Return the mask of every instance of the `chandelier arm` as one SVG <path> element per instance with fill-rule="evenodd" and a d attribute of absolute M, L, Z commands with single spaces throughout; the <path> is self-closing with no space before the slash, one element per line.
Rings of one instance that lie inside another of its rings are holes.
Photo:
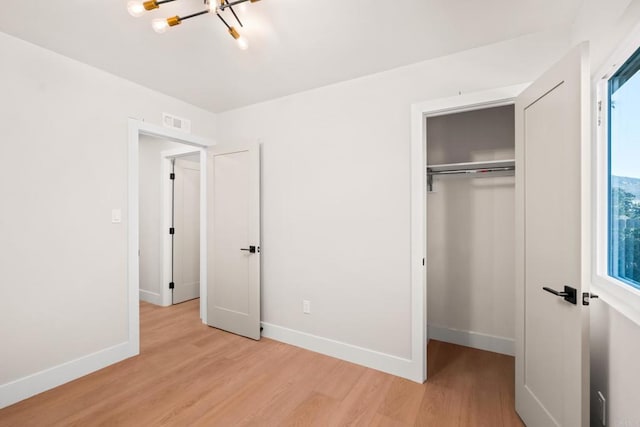
<path fill-rule="evenodd" d="M 243 25 L 241 21 L 239 19 L 234 10 L 230 5 L 229 8 L 231 11 L 236 20 L 240 26 L 241 27 L 243 27 Z M 225 0 L 225 3 L 228 4 L 228 2 L 229 1 Z"/>
<path fill-rule="evenodd" d="M 237 0 L 229 2 L 225 1 L 226 4 L 221 5 L 220 8 L 222 10 L 232 7 L 250 0 Z"/>
<path fill-rule="evenodd" d="M 217 13 L 216 14 L 216 15 L 224 24 L 227 28 L 229 30 L 231 30 L 231 26 L 229 26 L 229 25 L 224 18 Z"/>
<path fill-rule="evenodd" d="M 210 12 L 207 8 L 207 10 L 205 10 L 192 14 L 182 17 L 179 18 L 181 21 L 184 20 L 198 16 L 209 13 Z"/>

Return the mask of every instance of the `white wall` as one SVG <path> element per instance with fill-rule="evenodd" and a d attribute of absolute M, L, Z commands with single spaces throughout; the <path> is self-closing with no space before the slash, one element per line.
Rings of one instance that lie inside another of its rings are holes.
<path fill-rule="evenodd" d="M 571 34 L 572 45 L 586 40 L 590 41 L 590 51 L 592 71 L 596 70 L 612 53 L 612 49 L 621 42 L 640 20 L 640 0 L 583 0 L 583 3 L 574 22 Z"/>
<path fill-rule="evenodd" d="M 514 334 L 515 264 L 515 177 L 498 173 L 491 176 L 434 176 L 433 191 L 427 195 L 427 274 L 429 335 L 434 338 L 512 354 Z M 427 118 L 427 164 L 435 164 L 510 159 L 514 159 L 514 106 L 501 107 Z M 483 338 L 482 344 L 476 343 L 479 333 Z"/>
<path fill-rule="evenodd" d="M 162 232 L 163 214 L 161 176 L 162 167 L 160 155 L 162 151 L 184 147 L 184 145 L 143 135 L 139 139 L 139 239 L 140 252 L 139 283 L 141 300 L 162 305 L 161 290 L 162 274 L 163 240 L 164 236 Z"/>
<path fill-rule="evenodd" d="M 410 108 L 412 103 L 531 81 L 568 49 L 568 33 L 550 33 L 529 36 L 365 77 L 220 114 L 218 142 L 262 141 L 263 289 L 263 321 L 280 326 L 396 356 L 410 358 L 410 231 Z M 302 299 L 312 300 L 312 315 L 302 314 Z"/>
<path fill-rule="evenodd" d="M 193 120 L 193 133 L 212 137 L 215 132 L 215 115 L 28 43 L 0 33 L 0 43 L 2 95 L 0 99 L 0 137 L 3 159 L 24 159 L 19 162 L 5 161 L 0 169 L 0 198 L 3 208 L 0 217 L 0 269 L 2 276 L 0 283 L 0 407 L 16 395 L 13 390 L 21 384 L 8 383 L 127 341 L 128 337 L 127 310 L 127 158 L 128 116 L 160 124 L 163 110 Z M 111 208 L 122 208 L 123 223 L 111 224 Z"/>
<path fill-rule="evenodd" d="M 640 326 L 629 319 L 602 301 L 592 300 L 591 311 L 591 410 L 592 426 L 602 426 L 599 422 L 599 408 L 595 394 L 600 390 L 607 400 L 607 426 L 640 426 L 640 393 L 638 389 L 640 382 L 640 369 L 638 365 L 638 358 L 640 354 Z"/>

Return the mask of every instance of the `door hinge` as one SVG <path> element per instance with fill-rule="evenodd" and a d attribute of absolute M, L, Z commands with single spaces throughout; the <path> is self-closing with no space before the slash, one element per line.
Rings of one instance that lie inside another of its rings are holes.
<path fill-rule="evenodd" d="M 598 110 L 597 117 L 597 125 L 598 127 L 601 126 L 602 118 L 602 103 L 601 99 L 598 103 L 597 112 Z"/>
<path fill-rule="evenodd" d="M 169 230 L 169 234 L 172 235 L 176 234 L 175 233 L 175 228 L 171 227 Z"/>
<path fill-rule="evenodd" d="M 170 282 L 169 285 L 169 289 L 174 289 L 175 284 L 174 282 Z"/>
<path fill-rule="evenodd" d="M 169 175 L 170 180 L 175 180 L 175 173 L 170 173 L 170 177 Z"/>

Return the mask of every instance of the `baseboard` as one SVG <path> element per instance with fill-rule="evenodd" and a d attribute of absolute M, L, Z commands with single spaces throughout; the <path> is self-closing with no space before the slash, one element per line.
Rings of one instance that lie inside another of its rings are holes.
<path fill-rule="evenodd" d="M 79 358 L 19 379 L 0 385 L 0 409 L 61 385 L 138 354 L 133 349 L 128 341 L 97 352 Z"/>
<path fill-rule="evenodd" d="M 514 339 L 507 338 L 469 331 L 455 329 L 433 325 L 428 325 L 428 338 L 474 348 L 503 354 L 513 356 L 515 355 L 515 348 Z"/>
<path fill-rule="evenodd" d="M 162 298 L 160 294 L 153 292 L 141 289 L 139 291 L 139 297 L 141 301 L 143 301 L 156 305 L 163 305 L 162 302 Z"/>
<path fill-rule="evenodd" d="M 422 382 L 422 378 L 416 378 L 416 369 L 412 360 L 379 352 L 342 342 L 283 327 L 263 322 L 262 336 L 268 338 L 353 363 L 418 382 Z"/>

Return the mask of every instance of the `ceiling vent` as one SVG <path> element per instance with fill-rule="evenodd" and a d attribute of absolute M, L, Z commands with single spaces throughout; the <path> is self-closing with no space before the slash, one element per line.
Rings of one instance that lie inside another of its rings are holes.
<path fill-rule="evenodd" d="M 165 127 L 177 130 L 188 133 L 192 132 L 191 131 L 191 120 L 181 118 L 167 113 L 162 113 L 162 122 Z"/>

